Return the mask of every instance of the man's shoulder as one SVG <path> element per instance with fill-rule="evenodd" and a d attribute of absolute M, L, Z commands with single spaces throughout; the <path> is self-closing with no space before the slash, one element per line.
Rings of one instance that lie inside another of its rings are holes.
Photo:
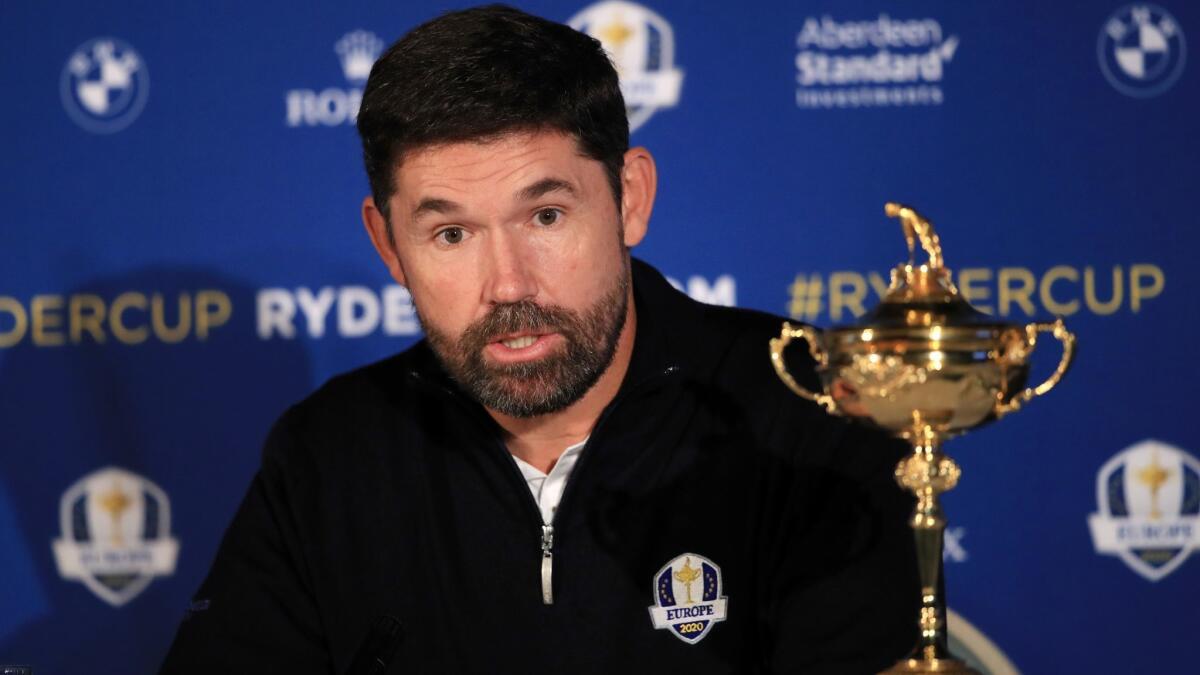
<path fill-rule="evenodd" d="M 770 340 L 779 337 L 785 321 L 796 327 L 802 323 L 778 315 L 755 309 L 709 305 L 702 305 L 703 330 L 712 353 L 707 357 L 714 362 L 714 376 L 727 379 L 731 376 L 749 386 L 761 386 L 764 379 L 772 383 L 770 390 L 777 394 L 785 394 L 785 389 L 775 374 L 770 355 Z M 809 352 L 802 344 L 789 346 L 785 354 L 789 369 L 797 379 L 809 386 L 816 386 L 816 364 Z"/>
<path fill-rule="evenodd" d="M 289 408 L 275 423 L 267 449 L 270 453 L 273 445 L 290 453 L 286 448 L 301 445 L 317 449 L 324 447 L 345 447 L 356 439 L 369 438 L 413 415 L 414 390 L 421 370 L 425 366 L 427 349 L 422 341 L 402 352 L 334 376 L 313 392 Z"/>
<path fill-rule="evenodd" d="M 419 343 L 403 351 L 334 376 L 295 406 L 310 414 L 317 414 L 323 411 L 335 412 L 350 407 L 384 405 L 403 397 L 410 386 L 424 348 L 423 343 Z"/>
<path fill-rule="evenodd" d="M 700 302 L 705 320 L 713 329 L 736 339 L 747 339 L 778 336 L 783 323 L 789 320 L 782 316 L 755 309 L 704 304 Z M 794 324 L 798 322 L 789 321 Z"/>
<path fill-rule="evenodd" d="M 703 303 L 691 298 L 677 287 L 673 288 L 659 271 L 643 261 L 635 259 L 634 272 L 635 287 L 646 301 L 639 305 L 639 311 L 645 310 L 651 314 L 644 318 L 655 324 L 654 334 L 667 334 L 666 348 L 673 352 L 664 357 L 693 362 L 698 373 L 710 372 L 712 367 L 731 358 L 740 365 L 741 360 L 769 362 L 767 350 L 770 338 L 779 336 L 785 318 L 760 310 Z"/>

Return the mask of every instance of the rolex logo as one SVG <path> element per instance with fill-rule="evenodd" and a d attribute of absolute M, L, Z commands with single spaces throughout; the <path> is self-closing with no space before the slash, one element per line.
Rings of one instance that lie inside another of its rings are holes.
<path fill-rule="evenodd" d="M 339 57 L 345 77 L 349 80 L 359 82 L 366 80 L 375 61 L 384 48 L 384 42 L 371 32 L 363 30 L 357 30 L 346 34 L 335 44 L 335 50 Z"/>
<path fill-rule="evenodd" d="M 290 127 L 307 127 L 351 125 L 355 123 L 362 96 L 362 86 L 368 78 L 374 63 L 385 48 L 385 43 L 374 33 L 361 29 L 345 33 L 334 45 L 334 51 L 338 56 L 343 73 L 349 84 L 341 86 L 329 86 L 322 89 L 306 88 L 296 88 L 288 90 L 285 95 L 286 109 L 286 124 Z"/>

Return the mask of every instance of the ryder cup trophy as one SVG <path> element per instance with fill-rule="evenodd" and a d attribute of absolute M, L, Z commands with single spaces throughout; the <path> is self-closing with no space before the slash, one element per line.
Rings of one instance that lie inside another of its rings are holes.
<path fill-rule="evenodd" d="M 910 442 L 914 450 L 895 470 L 896 481 L 918 498 L 912 518 L 921 583 L 920 640 L 912 654 L 889 669 L 887 673 L 976 673 L 948 651 L 943 604 L 937 593 L 945 522 L 938 495 L 955 487 L 961 470 L 941 449 L 943 441 L 1019 410 L 1026 402 L 1051 390 L 1061 379 L 1073 360 L 1075 337 L 1059 320 L 1052 323 L 1008 324 L 975 310 L 959 293 L 944 266 L 940 242 L 931 224 L 912 208 L 888 202 L 885 213 L 900 220 L 909 250 L 909 262 L 895 267 L 884 299 L 856 325 L 822 331 L 785 323 L 780 337 L 770 340 L 771 360 L 780 378 L 794 392 L 825 407 L 831 413 L 866 421 Z M 1037 387 L 1025 388 L 1031 355 L 1041 333 L 1051 333 L 1062 345 L 1063 355 L 1054 373 Z M 815 362 L 824 390 L 818 394 L 799 385 L 785 367 L 784 350 L 793 339 L 804 339 Z M 928 263 L 917 266 L 914 257 L 918 243 L 928 256 Z"/>

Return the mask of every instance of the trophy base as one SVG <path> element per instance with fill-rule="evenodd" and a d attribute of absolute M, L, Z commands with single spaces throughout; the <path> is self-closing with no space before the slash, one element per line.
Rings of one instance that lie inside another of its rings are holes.
<path fill-rule="evenodd" d="M 927 659 L 909 658 L 898 662 L 890 668 L 879 675 L 886 675 L 908 673 L 940 673 L 954 675 L 980 675 L 979 671 L 968 666 L 965 662 L 953 658 Z"/>

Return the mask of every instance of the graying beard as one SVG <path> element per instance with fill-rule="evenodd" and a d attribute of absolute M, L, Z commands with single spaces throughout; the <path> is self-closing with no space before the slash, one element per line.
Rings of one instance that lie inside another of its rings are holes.
<path fill-rule="evenodd" d="M 434 353 L 452 379 L 484 406 L 512 417 L 527 418 L 548 414 L 564 409 L 577 401 L 590 390 L 611 365 L 628 310 L 628 260 L 615 289 L 593 306 L 582 320 L 569 320 L 564 335 L 568 342 L 566 352 L 540 362 L 515 364 L 489 369 L 484 363 L 480 348 L 463 357 L 463 341 L 469 342 L 477 337 L 464 335 L 456 344 L 430 328 L 417 312 Z M 537 324 L 539 307 L 508 307 L 491 328 L 494 333 L 521 330 Z M 531 381 L 534 395 L 520 395 L 521 388 L 505 384 L 513 379 Z"/>

